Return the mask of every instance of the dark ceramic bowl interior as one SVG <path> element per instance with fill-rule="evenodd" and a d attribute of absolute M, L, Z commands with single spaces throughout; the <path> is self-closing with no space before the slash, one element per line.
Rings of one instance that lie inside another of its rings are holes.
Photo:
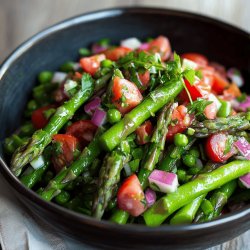
<path fill-rule="evenodd" d="M 1 141 L 17 129 L 20 124 L 23 111 L 30 94 L 38 73 L 43 70 L 55 70 L 66 60 L 78 58 L 78 49 L 89 45 L 93 42 L 105 37 L 111 38 L 115 42 L 128 37 L 137 37 L 141 38 L 154 37 L 160 34 L 166 35 L 170 40 L 174 50 L 180 53 L 192 51 L 203 53 L 211 60 L 221 63 L 228 67 L 234 66 L 242 70 L 247 83 L 249 82 L 250 70 L 249 64 L 250 52 L 250 43 L 249 34 L 234 27 L 212 19 L 188 13 L 163 9 L 147 8 L 121 8 L 95 12 L 70 19 L 58 24 L 39 33 L 16 49 L 3 64 L 0 70 L 0 119 L 1 123 L 0 136 Z M 1 146 L 0 150 L 1 158 L 1 172 L 19 199 L 38 216 L 49 222 L 58 230 L 63 231 L 71 236 L 87 243 L 109 249 L 128 248 L 160 248 L 167 247 L 188 249 L 203 248 L 209 247 L 231 239 L 242 233 L 250 228 L 250 206 L 208 223 L 183 226 L 163 226 L 155 228 L 150 228 L 142 226 L 130 225 L 123 226 L 112 224 L 106 221 L 98 221 L 94 219 L 65 209 L 55 204 L 46 202 L 41 199 L 33 192 L 25 188 L 13 175 L 8 168 L 8 164 L 5 160 Z"/>

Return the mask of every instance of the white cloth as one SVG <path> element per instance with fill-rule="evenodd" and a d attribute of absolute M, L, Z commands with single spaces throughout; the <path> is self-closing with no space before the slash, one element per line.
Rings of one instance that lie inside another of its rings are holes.
<path fill-rule="evenodd" d="M 54 231 L 48 224 L 29 213 L 17 199 L 12 192 L 12 190 L 8 187 L 6 182 L 0 174 L 0 242 L 3 250 L 49 250 L 69 250 L 87 249 L 92 250 L 97 248 L 91 247 L 74 240 L 70 239 L 67 237 Z"/>

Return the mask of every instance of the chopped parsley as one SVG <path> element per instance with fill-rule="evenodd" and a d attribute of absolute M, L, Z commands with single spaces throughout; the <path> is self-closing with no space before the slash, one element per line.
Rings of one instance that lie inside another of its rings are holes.
<path fill-rule="evenodd" d="M 195 101 L 193 101 L 193 103 L 188 105 L 188 113 L 192 113 L 196 115 L 197 116 L 201 115 L 203 114 L 205 109 L 209 104 L 214 103 L 211 101 L 205 100 L 201 98 L 199 98 Z"/>

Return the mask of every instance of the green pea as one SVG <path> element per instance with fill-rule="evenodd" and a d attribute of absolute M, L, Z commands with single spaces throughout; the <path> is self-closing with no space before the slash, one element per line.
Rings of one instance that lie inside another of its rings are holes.
<path fill-rule="evenodd" d="M 99 39 L 98 43 L 100 46 L 107 47 L 110 43 L 110 39 L 108 38 L 104 38 L 100 40 Z"/>
<path fill-rule="evenodd" d="M 199 158 L 200 154 L 199 150 L 197 149 L 199 148 L 193 147 L 195 148 L 191 148 L 189 151 L 189 154 L 194 156 L 195 158 Z"/>
<path fill-rule="evenodd" d="M 53 76 L 53 72 L 49 71 L 45 71 L 41 72 L 38 76 L 38 79 L 39 83 L 43 84 L 46 83 L 50 82 L 51 81 Z"/>
<path fill-rule="evenodd" d="M 70 61 L 67 61 L 69 62 L 65 62 L 62 66 L 61 64 L 60 71 L 66 72 L 66 73 L 74 71 L 74 62 Z"/>
<path fill-rule="evenodd" d="M 178 169 L 177 172 L 178 180 L 183 183 L 184 182 L 185 182 L 187 178 L 187 174 L 185 170 L 181 169 Z"/>
<path fill-rule="evenodd" d="M 107 113 L 107 118 L 108 122 L 112 124 L 116 123 L 121 120 L 121 113 L 116 109 L 109 109 Z"/>
<path fill-rule="evenodd" d="M 190 168 L 195 166 L 196 164 L 196 157 L 190 154 L 186 154 L 188 155 L 184 155 L 183 158 L 183 162 L 186 166 L 190 167 Z"/>
<path fill-rule="evenodd" d="M 134 173 L 138 170 L 140 162 L 140 159 L 136 159 L 129 162 L 129 164 L 130 168 L 132 173 Z"/>
<path fill-rule="evenodd" d="M 186 135 L 179 133 L 177 133 L 174 137 L 174 142 L 176 146 L 181 146 L 183 147 L 187 145 L 188 143 L 188 139 Z"/>
<path fill-rule="evenodd" d="M 196 131 L 192 128 L 188 128 L 187 133 L 188 135 L 192 136 L 195 132 Z"/>
<path fill-rule="evenodd" d="M 112 67 L 113 63 L 111 60 L 107 59 L 103 60 L 101 63 L 101 67 L 105 67 L 109 68 Z"/>
<path fill-rule="evenodd" d="M 117 199 L 116 198 L 111 200 L 109 201 L 111 202 L 109 202 L 106 210 L 109 211 L 116 207 L 117 205 Z"/>
<path fill-rule="evenodd" d="M 91 55 L 91 51 L 89 49 L 85 48 L 80 48 L 79 50 L 79 54 L 82 56 L 87 56 Z"/>
<path fill-rule="evenodd" d="M 59 204 L 62 205 L 69 201 L 70 197 L 70 196 L 69 192 L 63 190 L 55 197 L 55 201 Z"/>
<path fill-rule="evenodd" d="M 33 111 L 37 109 L 38 107 L 38 106 L 35 100 L 30 100 L 27 105 L 27 109 L 30 111 Z"/>
<path fill-rule="evenodd" d="M 225 118 L 229 116 L 231 112 L 231 106 L 230 102 L 225 101 L 221 100 L 220 99 L 221 106 L 218 112 L 217 111 L 217 116 L 219 117 L 223 117 Z"/>

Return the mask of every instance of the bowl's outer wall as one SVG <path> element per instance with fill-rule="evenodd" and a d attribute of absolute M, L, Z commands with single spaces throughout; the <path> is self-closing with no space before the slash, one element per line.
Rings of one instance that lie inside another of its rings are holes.
<path fill-rule="evenodd" d="M 204 18 L 183 13 L 164 10 L 151 10 L 143 8 L 106 12 L 102 19 L 77 22 L 78 18 L 70 22 L 74 25 L 50 34 L 34 43 L 32 47 L 14 60 L 1 79 L 0 90 L 0 117 L 1 125 L 0 136 L 1 140 L 13 132 L 19 126 L 25 105 L 30 95 L 32 87 L 35 83 L 37 74 L 43 70 L 56 70 L 65 60 L 78 60 L 78 48 L 87 47 L 93 42 L 105 37 L 111 38 L 112 41 L 117 42 L 128 37 L 138 37 L 142 39 L 149 37 L 154 37 L 160 34 L 166 35 L 170 40 L 174 50 L 180 53 L 193 51 L 205 54 L 210 59 L 221 63 L 229 67 L 234 66 L 242 70 L 246 79 L 250 76 L 249 62 L 250 54 L 249 37 L 245 33 L 226 25 Z M 194 231 L 169 232 L 165 236 L 159 232 L 146 235 L 138 232 L 133 234 L 128 230 L 112 230 L 101 226 L 85 225 L 81 222 L 63 218 L 36 204 L 22 192 L 20 197 L 21 190 L 17 191 L 19 197 L 40 216 L 45 218 L 60 229 L 84 241 L 100 245 L 125 247 L 132 246 L 136 247 L 140 246 L 181 247 L 194 249 L 194 247 L 208 247 L 229 240 L 250 228 L 250 221 L 246 222 L 246 217 L 223 225 Z M 13 178 L 9 175 L 5 169 L 1 168 L 1 170 L 9 182 L 13 182 Z M 14 183 L 17 188 L 20 184 Z"/>

